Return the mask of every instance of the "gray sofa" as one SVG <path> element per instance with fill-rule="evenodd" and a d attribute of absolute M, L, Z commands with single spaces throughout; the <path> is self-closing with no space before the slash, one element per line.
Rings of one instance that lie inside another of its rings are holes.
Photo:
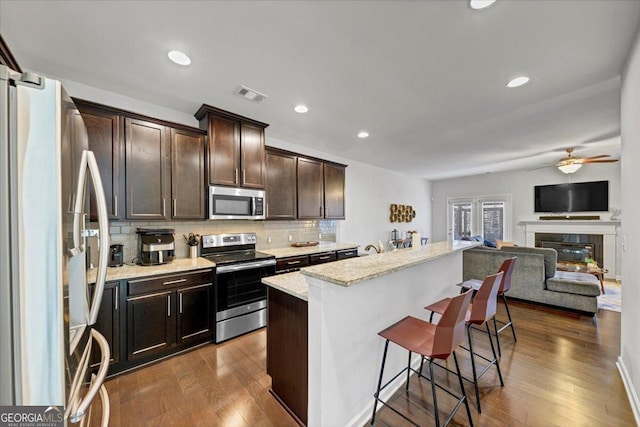
<path fill-rule="evenodd" d="M 479 247 L 465 251 L 463 255 L 463 280 L 474 279 L 482 279 L 487 275 L 495 273 L 506 258 L 517 256 L 516 266 L 512 274 L 512 287 L 506 294 L 508 298 L 514 298 L 573 310 L 594 315 L 597 311 L 597 296 L 601 294 L 599 282 L 595 276 L 587 273 L 556 271 L 557 253 L 554 249 L 515 246 L 498 249 Z"/>

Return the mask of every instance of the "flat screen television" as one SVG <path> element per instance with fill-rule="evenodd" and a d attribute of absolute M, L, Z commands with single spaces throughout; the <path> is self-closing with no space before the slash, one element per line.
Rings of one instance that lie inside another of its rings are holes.
<path fill-rule="evenodd" d="M 535 186 L 535 213 L 557 213 L 580 212 L 605 212 L 609 210 L 608 197 L 609 181 L 595 181 L 590 182 L 559 184 L 553 185 Z"/>

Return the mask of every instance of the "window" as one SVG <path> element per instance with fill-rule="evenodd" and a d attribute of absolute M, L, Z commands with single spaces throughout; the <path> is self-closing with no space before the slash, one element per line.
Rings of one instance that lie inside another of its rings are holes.
<path fill-rule="evenodd" d="M 471 225 L 472 217 L 472 203 L 466 202 L 452 203 L 453 227 L 454 234 L 457 239 L 461 237 L 470 237 L 472 229 Z"/>
<path fill-rule="evenodd" d="M 511 240 L 511 229 L 510 213 L 511 195 L 498 195 L 496 196 L 477 196 L 461 199 L 448 199 L 448 206 L 449 211 L 448 220 L 449 235 L 455 239 L 478 235 L 482 236 L 484 240 L 495 242 L 496 239 L 505 240 Z"/>
<path fill-rule="evenodd" d="M 501 201 L 502 202 L 481 202 L 482 215 L 481 230 L 481 234 L 485 240 L 495 242 L 496 239 L 505 240 L 505 225 L 504 220 L 505 206 L 505 202 Z"/>

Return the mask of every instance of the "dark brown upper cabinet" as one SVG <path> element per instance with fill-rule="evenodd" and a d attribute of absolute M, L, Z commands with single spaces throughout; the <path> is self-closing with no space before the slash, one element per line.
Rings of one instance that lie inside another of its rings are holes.
<path fill-rule="evenodd" d="M 324 205 L 325 209 L 324 214 L 324 219 L 345 219 L 345 167 L 341 165 L 329 163 L 324 163 Z"/>
<path fill-rule="evenodd" d="M 204 219 L 206 211 L 205 199 L 206 195 L 205 184 L 205 139 L 202 134 L 178 129 L 171 129 L 171 187 L 172 219 Z"/>
<path fill-rule="evenodd" d="M 167 127 L 156 123 L 135 119 L 125 118 L 125 140 L 126 154 L 125 159 L 127 204 L 126 215 L 127 219 L 138 220 L 164 220 L 169 218 L 167 200 L 169 196 L 169 140 Z"/>
<path fill-rule="evenodd" d="M 106 199 L 107 211 L 111 220 L 118 220 L 123 218 L 125 200 L 122 196 L 124 189 L 121 171 L 123 167 L 122 140 L 122 117 L 113 113 L 100 110 L 76 101 L 80 113 L 87 131 L 88 141 L 88 148 L 94 153 L 99 168 Z M 90 211 L 92 220 L 97 220 L 97 208 L 94 190 L 90 185 Z"/>
<path fill-rule="evenodd" d="M 200 121 L 200 128 L 208 131 L 208 170 L 209 184 L 260 189 L 265 188 L 266 175 L 265 158 L 265 128 L 269 125 L 207 105 L 203 104 L 194 116 Z"/>
<path fill-rule="evenodd" d="M 266 154 L 266 196 L 267 200 L 266 207 L 266 218 L 270 219 L 289 220 L 297 218 L 297 180 L 296 176 L 297 164 L 297 158 L 294 154 L 289 154 L 267 149 Z"/>
<path fill-rule="evenodd" d="M 298 187 L 297 191 L 298 219 L 324 219 L 324 213 L 323 178 L 323 162 L 318 160 L 303 158 L 298 157 L 297 171 L 298 177 L 297 181 Z"/>
<path fill-rule="evenodd" d="M 16 60 L 8 46 L 0 34 L 0 64 L 8 66 L 11 69 L 17 72 L 22 73 L 23 71 Z"/>
<path fill-rule="evenodd" d="M 346 165 L 331 162 L 268 146 L 266 150 L 267 178 L 266 196 L 267 200 L 266 219 L 345 219 L 345 179 Z"/>
<path fill-rule="evenodd" d="M 213 116 L 209 117 L 208 131 L 209 139 L 208 153 L 209 151 L 209 170 L 208 175 L 210 184 L 215 185 L 238 186 L 239 182 L 240 156 L 240 123 L 236 120 Z"/>

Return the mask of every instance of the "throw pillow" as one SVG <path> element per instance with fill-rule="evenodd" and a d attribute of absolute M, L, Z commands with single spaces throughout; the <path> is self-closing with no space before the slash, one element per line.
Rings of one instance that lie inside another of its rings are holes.
<path fill-rule="evenodd" d="M 496 239 L 495 244 L 496 242 L 496 247 L 499 249 L 503 247 L 511 247 L 515 246 L 514 242 L 505 241 L 499 240 L 501 239 Z"/>

